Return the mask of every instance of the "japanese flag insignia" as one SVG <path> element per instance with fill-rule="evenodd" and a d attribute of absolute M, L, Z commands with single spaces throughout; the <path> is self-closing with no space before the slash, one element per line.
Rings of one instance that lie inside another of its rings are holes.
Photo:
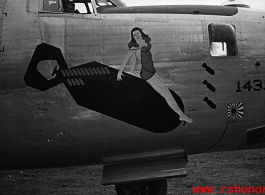
<path fill-rule="evenodd" d="M 230 103 L 232 104 L 228 104 L 228 119 L 237 119 L 244 118 L 244 108 L 243 103 Z"/>

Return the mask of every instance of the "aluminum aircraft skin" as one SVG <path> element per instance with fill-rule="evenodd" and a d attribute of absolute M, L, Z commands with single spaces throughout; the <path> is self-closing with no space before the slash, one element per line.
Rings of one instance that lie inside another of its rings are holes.
<path fill-rule="evenodd" d="M 0 156 L 0 169 L 8 169 L 99 164 L 104 164 L 102 184 L 113 184 L 185 176 L 186 170 L 187 155 L 209 152 L 248 149 L 265 147 L 265 12 L 244 7 L 184 5 L 133 7 L 127 7 L 120 1 L 75 0 L 76 5 L 83 5 L 90 13 L 64 13 L 61 0 L 0 0 Z M 161 92 L 156 86 L 161 86 L 165 92 Z M 178 111 L 173 109 L 171 103 L 178 107 Z M 133 36 L 141 36 L 138 41 Z"/>

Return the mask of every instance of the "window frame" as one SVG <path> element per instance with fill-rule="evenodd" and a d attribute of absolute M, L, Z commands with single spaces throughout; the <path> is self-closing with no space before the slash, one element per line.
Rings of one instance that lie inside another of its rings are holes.
<path fill-rule="evenodd" d="M 209 52 L 211 57 L 221 57 L 238 56 L 239 52 L 239 49 L 237 39 L 237 30 L 235 25 L 226 23 L 211 23 L 209 24 L 208 24 L 209 44 Z M 226 45 L 226 48 L 223 46 Z M 222 51 L 219 49 L 222 48 Z M 215 48 L 216 50 L 212 49 Z M 215 43 L 217 44 L 212 44 Z"/>
<path fill-rule="evenodd" d="M 56 11 L 44 10 L 44 5 L 45 1 L 50 1 L 48 0 L 41 0 L 40 2 L 39 9 L 39 13 L 58 13 L 56 14 L 60 13 L 64 13 L 63 10 L 62 0 L 55 0 L 53 1 L 58 1 L 61 6 L 60 10 L 62 11 Z"/>

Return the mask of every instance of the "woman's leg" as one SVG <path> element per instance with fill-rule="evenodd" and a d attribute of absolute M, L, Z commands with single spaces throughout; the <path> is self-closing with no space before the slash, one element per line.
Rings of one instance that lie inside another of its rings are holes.
<path fill-rule="evenodd" d="M 147 81 L 160 95 L 164 97 L 170 107 L 180 116 L 180 120 L 182 121 L 186 121 L 186 122 L 190 123 L 194 122 L 185 114 L 184 114 L 173 97 L 171 93 L 167 87 L 164 83 L 160 76 L 156 73 L 148 80 Z"/>

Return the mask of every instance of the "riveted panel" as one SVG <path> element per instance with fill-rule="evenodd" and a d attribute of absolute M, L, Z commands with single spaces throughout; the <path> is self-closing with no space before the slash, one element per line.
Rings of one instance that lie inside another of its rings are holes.
<path fill-rule="evenodd" d="M 4 50 L 4 48 L 2 46 L 2 29 L 3 21 L 3 17 L 7 16 L 3 14 L 4 4 L 5 6 L 5 1 L 3 1 L 5 0 L 1 1 L 0 6 L 0 64 L 2 60 L 2 53 Z"/>
<path fill-rule="evenodd" d="M 80 18 L 78 17 L 66 18 L 65 45 L 65 52 L 67 60 L 71 63 L 76 62 L 82 63 L 94 61 L 102 61 L 102 22 L 99 18 L 95 18 L 91 15 L 88 14 L 89 18 Z"/>

